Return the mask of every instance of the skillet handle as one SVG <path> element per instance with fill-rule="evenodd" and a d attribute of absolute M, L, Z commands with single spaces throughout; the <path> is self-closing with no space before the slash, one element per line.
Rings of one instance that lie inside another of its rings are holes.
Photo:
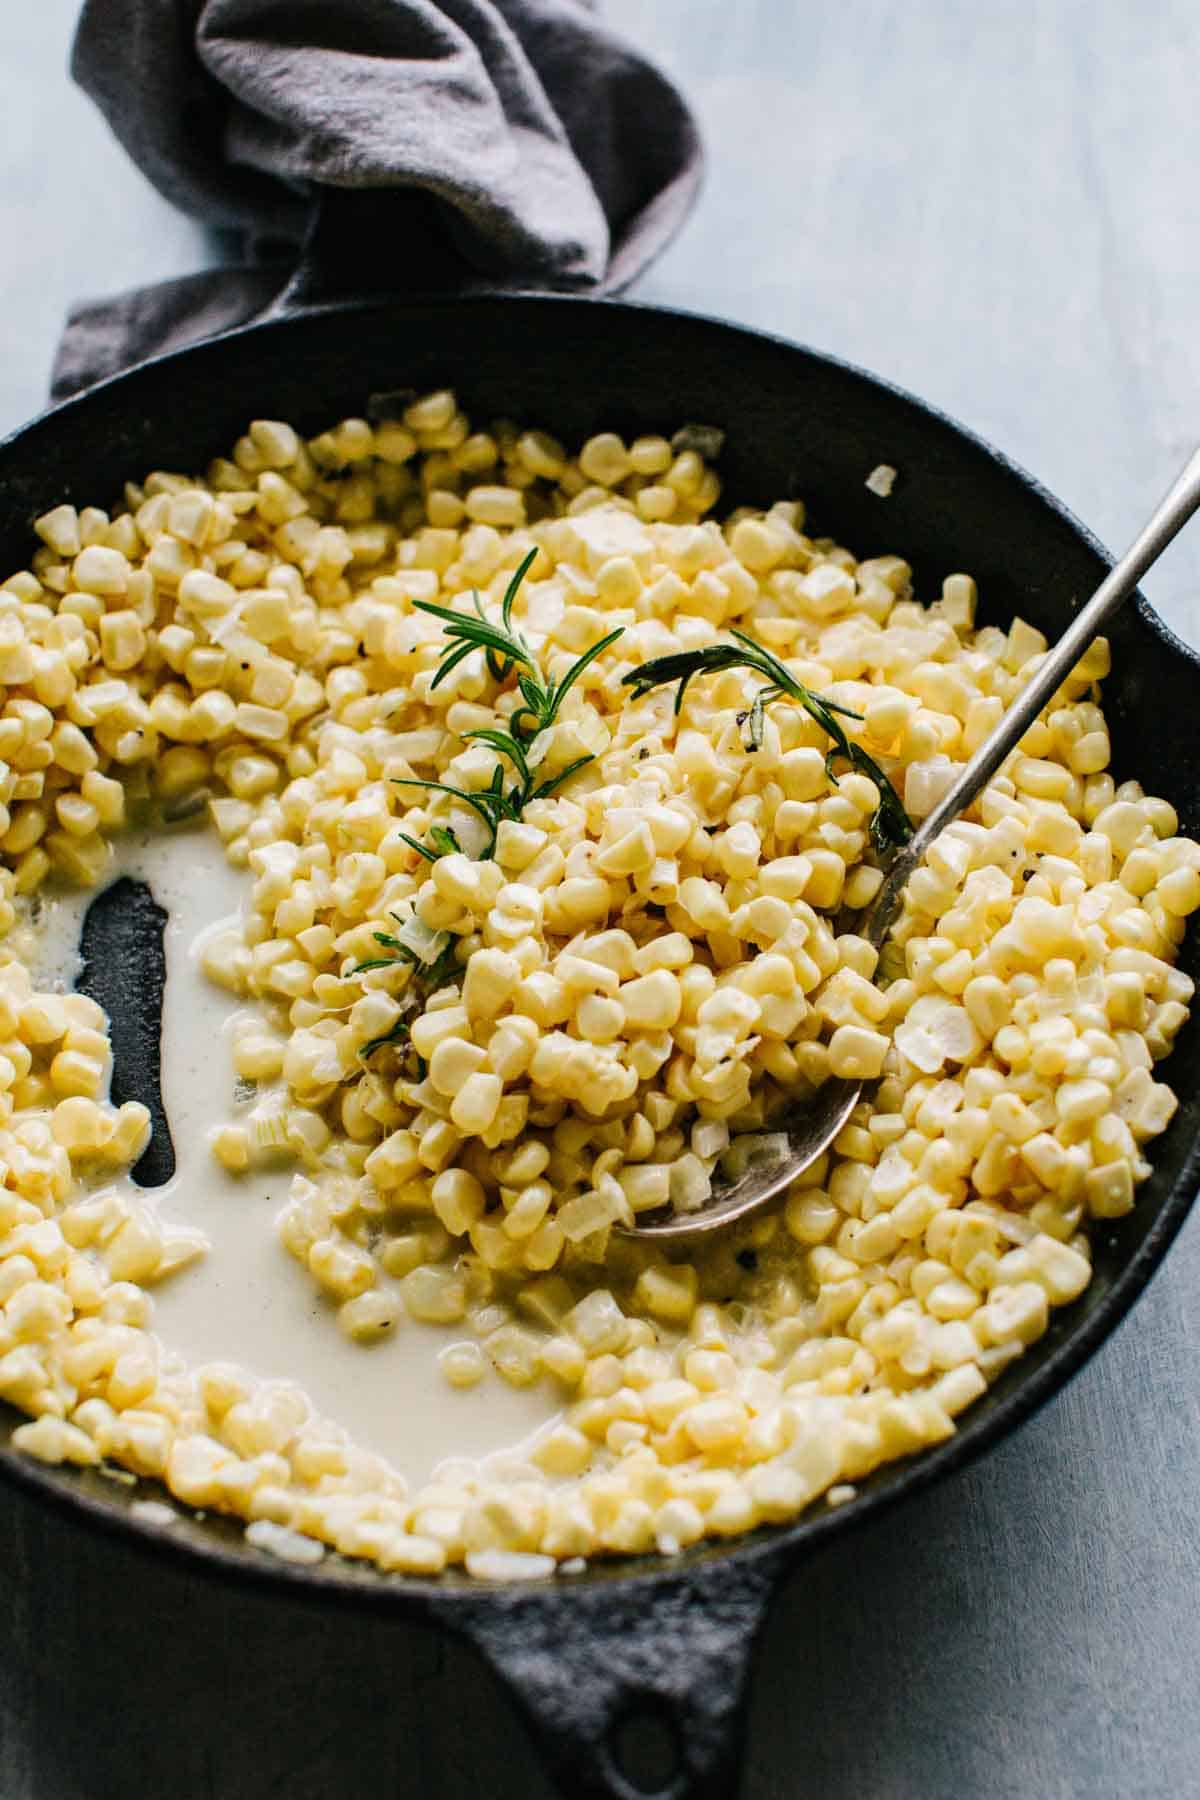
<path fill-rule="evenodd" d="M 479 1649 L 513 1696 L 554 1781 L 571 1800 L 732 1800 L 737 1793 L 745 1728 L 748 1667 L 761 1625 L 782 1570 L 780 1552 L 771 1548 L 709 1558 L 687 1568 L 633 1580 L 610 1577 L 602 1571 L 581 1579 L 493 1592 L 454 1607 L 452 1623 Z M 653 1740 L 651 1786 L 622 1769 L 625 1729 Z"/>

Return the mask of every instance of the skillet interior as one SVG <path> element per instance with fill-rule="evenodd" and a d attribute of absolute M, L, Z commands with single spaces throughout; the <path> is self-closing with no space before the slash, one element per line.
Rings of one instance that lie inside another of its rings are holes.
<path fill-rule="evenodd" d="M 897 550 L 913 562 L 920 597 L 936 596 L 943 574 L 966 568 L 981 585 L 981 617 L 1003 623 L 1017 611 L 1054 637 L 1108 567 L 1101 548 L 1029 477 L 942 416 L 860 371 L 778 340 L 701 318 L 623 304 L 533 298 L 347 306 L 236 333 L 134 370 L 45 416 L 0 446 L 0 564 L 8 574 L 30 555 L 32 517 L 60 499 L 103 504 L 116 498 L 122 480 L 158 466 L 197 471 L 232 442 L 250 416 L 283 417 L 306 432 L 364 408 L 372 392 L 451 385 L 474 417 L 514 416 L 574 441 L 601 427 L 630 433 L 697 421 L 726 427 L 722 506 L 801 494 L 813 529 L 839 537 L 861 557 Z M 737 1560 L 744 1566 L 816 1541 L 968 1459 L 1033 1410 L 1080 1365 L 1135 1299 L 1188 1211 L 1200 1171 L 1200 1028 L 1194 1020 L 1180 1036 L 1167 1073 L 1182 1102 L 1172 1127 L 1155 1145 L 1155 1169 L 1132 1214 L 1096 1235 L 1094 1281 L 1078 1303 L 1056 1313 L 1050 1332 L 972 1409 L 955 1439 L 911 1463 L 886 1465 L 848 1506 L 726 1546 L 699 1546 L 671 1564 L 672 1571 Z M 479 1588 L 455 1574 L 425 1584 L 332 1559 L 317 1569 L 296 1570 L 246 1547 L 239 1528 L 217 1519 L 186 1520 L 168 1533 L 129 1515 L 138 1492 L 87 1472 L 46 1469 L 7 1448 L 18 1415 L 0 1407 L 0 1474 L 101 1525 L 193 1553 L 216 1569 L 253 1580 L 284 1581 L 358 1600 L 438 1611 Z M 1177 807 L 1184 831 L 1200 831 L 1200 708 L 1195 703 L 1197 660 L 1141 602 L 1113 630 L 1114 671 L 1105 689 L 1117 775 L 1141 775 Z M 658 1558 L 603 1564 L 556 1584 L 559 1590 L 667 1574 Z M 901 472 L 891 499 L 881 500 L 864 488 L 865 476 L 882 460 Z M 1193 933 L 1180 961 L 1194 977 L 1200 965 Z"/>

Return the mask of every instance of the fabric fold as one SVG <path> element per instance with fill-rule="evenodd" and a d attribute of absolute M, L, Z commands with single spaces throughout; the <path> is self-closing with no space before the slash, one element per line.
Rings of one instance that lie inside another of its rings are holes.
<path fill-rule="evenodd" d="M 72 71 L 137 165 L 169 201 L 233 240 L 235 264 L 77 308 L 70 317 L 54 373 L 54 397 L 63 397 L 141 358 L 249 320 L 360 292 L 404 294 L 535 289 L 602 294 L 628 284 L 679 227 L 699 187 L 702 155 L 695 122 L 673 83 L 577 0 L 85 0 L 73 50 Z"/>

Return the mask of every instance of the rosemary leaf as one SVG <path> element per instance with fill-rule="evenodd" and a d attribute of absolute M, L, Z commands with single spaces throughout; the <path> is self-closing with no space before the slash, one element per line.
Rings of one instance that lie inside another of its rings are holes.
<path fill-rule="evenodd" d="M 562 703 L 573 684 L 577 681 L 584 671 L 601 653 L 622 636 L 623 628 L 619 627 L 598 641 L 582 654 L 572 666 L 554 691 L 542 727 L 543 729 L 554 722 Z"/>
<path fill-rule="evenodd" d="M 399 834 L 400 838 L 423 858 L 431 863 L 436 862 L 438 856 L 433 851 L 402 830 Z"/>
<path fill-rule="evenodd" d="M 409 1037 L 409 1029 L 405 1020 L 398 1020 L 388 1031 L 369 1040 L 359 1047 L 358 1054 L 361 1059 L 366 1060 L 382 1047 L 388 1044 L 402 1044 L 407 1042 Z"/>
<path fill-rule="evenodd" d="M 506 590 L 502 603 L 502 623 L 506 631 L 511 630 L 511 617 L 514 602 L 523 581 L 537 556 L 537 551 L 535 547 L 529 551 L 514 573 Z"/>
<path fill-rule="evenodd" d="M 431 685 L 431 691 L 447 678 L 462 661 L 473 652 L 476 647 L 474 643 L 468 641 L 460 644 L 458 648 L 452 652 L 440 666 Z M 489 650 L 488 657 L 492 656 Z"/>
<path fill-rule="evenodd" d="M 485 742 L 512 762 L 523 782 L 528 784 L 531 778 L 524 746 L 510 733 L 491 728 L 482 728 L 465 734 L 469 740 Z"/>
<path fill-rule="evenodd" d="M 556 775 L 548 779 L 532 790 L 528 798 L 534 800 L 548 797 L 552 794 L 576 773 L 594 759 L 593 755 L 585 754 L 570 763 Z"/>

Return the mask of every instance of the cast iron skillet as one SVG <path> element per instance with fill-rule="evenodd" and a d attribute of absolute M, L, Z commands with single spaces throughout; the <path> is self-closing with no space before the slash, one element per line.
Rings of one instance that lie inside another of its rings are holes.
<path fill-rule="evenodd" d="M 860 371 L 784 342 L 702 318 L 621 304 L 553 298 L 483 298 L 447 304 L 349 303 L 234 333 L 134 369 L 39 419 L 0 448 L 0 565 L 6 573 L 28 562 L 31 517 L 59 500 L 106 504 L 125 480 L 157 467 L 196 471 L 231 444 L 252 415 L 285 418 L 308 433 L 364 408 L 375 391 L 453 385 L 473 418 L 515 417 L 574 442 L 603 427 L 629 434 L 695 421 L 726 427 L 723 506 L 802 494 L 812 523 L 867 556 L 897 550 L 913 563 L 920 595 L 936 595 L 943 574 L 966 568 L 980 581 L 983 617 L 1002 623 L 1018 612 L 1053 636 L 1110 565 L 1098 544 L 1032 479 L 945 417 Z M 641 1792 L 621 1769 L 622 1726 L 632 1717 L 651 1715 L 675 1742 L 676 1773 L 656 1791 L 675 1800 L 727 1800 L 736 1792 L 748 1656 L 780 1578 L 812 1549 L 967 1461 L 1026 1418 L 1065 1382 L 1115 1326 L 1147 1282 L 1190 1208 L 1200 1168 L 1200 1036 L 1194 1023 L 1183 1032 L 1167 1072 L 1182 1101 L 1132 1215 L 1096 1233 L 1093 1285 L 966 1416 L 955 1438 L 908 1463 L 881 1468 L 851 1504 L 725 1544 L 700 1545 L 676 1559 L 628 1558 L 534 1585 L 485 1587 L 453 1573 L 429 1582 L 395 1577 L 332 1557 L 316 1568 L 288 1566 L 251 1549 L 229 1521 L 186 1519 L 167 1533 L 130 1514 L 138 1489 L 24 1460 L 6 1445 L 17 1415 L 0 1418 L 0 1475 L 78 1519 L 184 1555 L 195 1569 L 311 1595 L 323 1604 L 367 1605 L 437 1621 L 475 1643 L 508 1683 L 551 1771 L 572 1796 L 630 1800 Z M 1141 601 L 1118 618 L 1106 699 L 1117 776 L 1140 775 L 1177 806 L 1184 831 L 1200 831 L 1200 708 L 1195 703 L 1197 660 Z M 882 460 L 901 472 L 892 498 L 881 501 L 863 479 Z M 1194 938 L 1182 963 L 1196 975 Z"/>

